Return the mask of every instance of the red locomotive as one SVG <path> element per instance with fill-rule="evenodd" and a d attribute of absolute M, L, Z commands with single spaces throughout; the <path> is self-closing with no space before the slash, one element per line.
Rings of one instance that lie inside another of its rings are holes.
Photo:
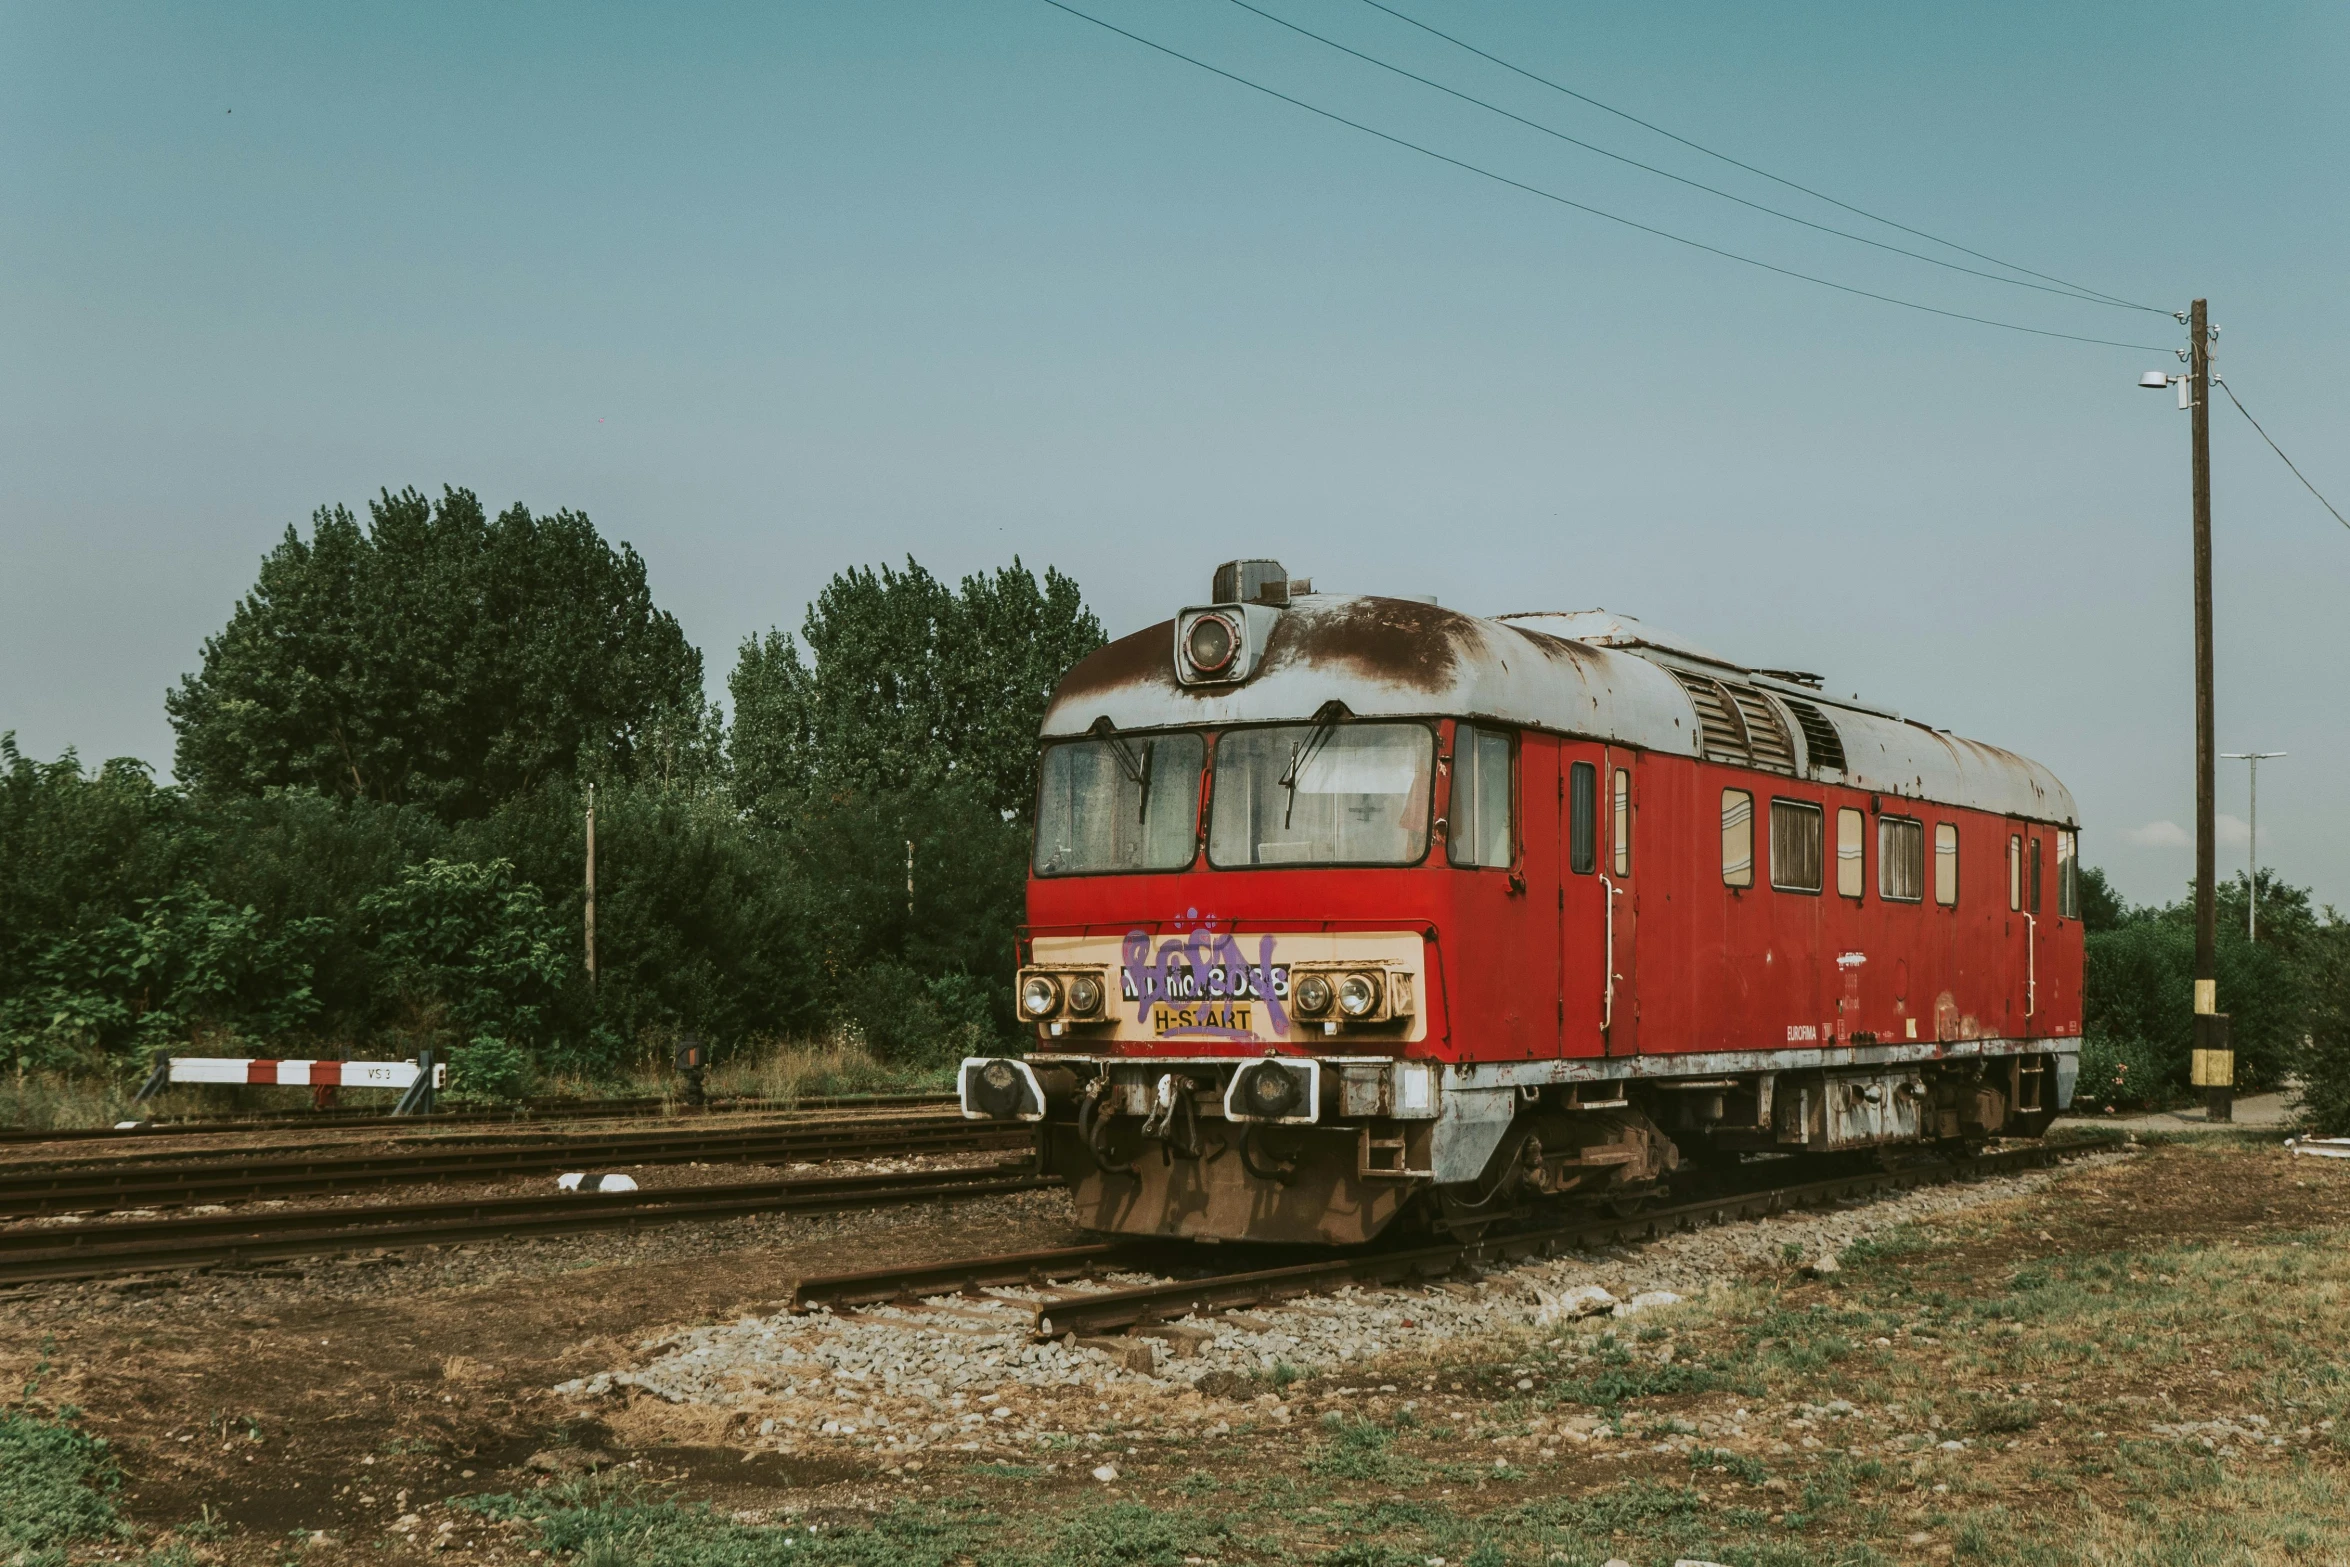
<path fill-rule="evenodd" d="M 1025 1057 L 967 1059 L 959 1083 L 966 1116 L 1035 1121 L 1088 1229 L 1209 1239 L 1362 1243 L 1398 1222 L 1464 1234 L 1548 1196 L 1638 1200 L 1684 1164 L 2039 1133 L 2068 1102 L 2077 1068 L 2082 974 L 2074 802 L 2050 771 L 2020 756 L 1823 692 L 1815 676 L 1747 668 L 1604 611 L 1478 618 L 1409 599 L 1316 594 L 1268 560 L 1219 568 L 1210 603 L 1104 647 L 1066 675 L 1047 715 L 1018 1007 L 1037 1035 Z"/>

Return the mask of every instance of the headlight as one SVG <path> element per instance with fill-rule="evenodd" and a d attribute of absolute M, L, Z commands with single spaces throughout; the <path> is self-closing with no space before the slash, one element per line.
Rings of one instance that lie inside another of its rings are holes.
<path fill-rule="evenodd" d="M 1201 616 L 1192 623 L 1185 640 L 1186 654 L 1194 668 L 1202 673 L 1212 674 L 1222 671 L 1231 664 L 1238 647 L 1238 634 L 1232 623 L 1220 615 L 1208 614 Z"/>
<path fill-rule="evenodd" d="M 1040 1019 L 1047 1017 L 1056 1009 L 1059 999 L 1059 987 L 1049 976 L 1035 975 L 1023 982 L 1020 993 L 1020 1003 L 1025 1014 Z"/>
<path fill-rule="evenodd" d="M 1080 974 L 1070 979 L 1068 989 L 1070 1011 L 1080 1016 L 1090 1016 L 1100 1010 L 1104 997 L 1104 988 L 1101 981 L 1093 976 Z"/>
<path fill-rule="evenodd" d="M 1247 1113 L 1271 1119 L 1289 1115 L 1298 1107 L 1302 1098 L 1301 1079 L 1278 1065 L 1263 1063 L 1248 1069 L 1240 1083 L 1239 1099 Z"/>
<path fill-rule="evenodd" d="M 1298 977 L 1293 996 L 1295 1010 L 1300 1014 L 1310 1016 L 1320 1015 L 1329 1009 L 1333 998 L 1333 987 L 1327 978 L 1319 974 L 1309 974 Z"/>
<path fill-rule="evenodd" d="M 1350 1017 L 1361 1018 L 1375 1010 L 1379 1000 L 1378 982 L 1370 974 L 1350 973 L 1338 983 L 1337 998 L 1340 1010 Z"/>

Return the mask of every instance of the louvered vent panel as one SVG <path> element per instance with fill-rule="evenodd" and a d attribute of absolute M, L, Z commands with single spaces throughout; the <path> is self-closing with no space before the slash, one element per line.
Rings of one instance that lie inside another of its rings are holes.
<path fill-rule="evenodd" d="M 1709 678 L 1674 667 L 1670 672 L 1683 684 L 1694 704 L 1700 723 L 1703 755 L 1706 760 L 1746 765 L 1750 761 L 1744 737 L 1744 726 L 1729 704 L 1721 687 Z"/>
<path fill-rule="evenodd" d="M 1769 700 L 1753 688 L 1731 684 L 1726 687 L 1738 704 L 1744 720 L 1753 762 L 1756 767 L 1792 774 L 1794 770 L 1794 753 L 1790 737 Z"/>
<path fill-rule="evenodd" d="M 1839 733 L 1827 714 L 1812 704 L 1789 698 L 1781 698 L 1794 714 L 1805 735 L 1809 760 L 1813 769 L 1832 769 L 1841 773 L 1845 768 L 1846 760 Z"/>

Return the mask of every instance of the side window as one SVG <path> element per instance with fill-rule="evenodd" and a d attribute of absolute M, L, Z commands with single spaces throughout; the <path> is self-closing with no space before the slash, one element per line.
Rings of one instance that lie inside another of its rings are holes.
<path fill-rule="evenodd" d="M 1630 775 L 1627 769 L 1616 769 L 1613 774 L 1612 847 L 1614 874 L 1620 878 L 1631 873 L 1631 820 Z"/>
<path fill-rule="evenodd" d="M 1923 824 L 1915 819 L 1881 817 L 1879 821 L 1878 844 L 1881 898 L 1891 901 L 1919 902 L 1923 895 Z"/>
<path fill-rule="evenodd" d="M 1771 802 L 1771 882 L 1775 889 L 1816 893 L 1822 888 L 1823 814 L 1817 805 L 1774 798 Z"/>
<path fill-rule="evenodd" d="M 1589 762 L 1575 762 L 1570 768 L 1569 791 L 1570 822 L 1569 827 L 1570 869 L 1577 874 L 1589 874 L 1596 870 L 1597 805 L 1596 790 L 1596 768 Z"/>
<path fill-rule="evenodd" d="M 1509 732 L 1460 723 L 1455 729 L 1451 799 L 1447 829 L 1448 855 L 1454 865 L 1507 868 L 1515 862 L 1513 742 Z"/>
<path fill-rule="evenodd" d="M 2042 836 L 2034 832 L 2027 840 L 2028 870 L 2027 885 L 2029 911 L 2035 915 L 2041 913 L 2042 901 Z"/>
<path fill-rule="evenodd" d="M 2077 832 L 2062 829 L 2057 835 L 2057 872 L 2059 915 L 2064 918 L 2080 919 Z"/>
<path fill-rule="evenodd" d="M 1840 896 L 1858 899 L 1864 896 L 1865 880 L 1864 862 L 1865 822 L 1863 813 L 1857 808 L 1842 808 L 1838 810 L 1837 863 L 1837 891 Z"/>
<path fill-rule="evenodd" d="M 1751 887 L 1754 879 L 1754 828 L 1752 795 L 1744 791 L 1725 789 L 1721 796 L 1722 870 L 1724 884 L 1733 887 Z"/>
<path fill-rule="evenodd" d="M 1938 823 L 1935 828 L 1934 898 L 1937 904 L 1954 907 L 1958 900 L 1959 855 L 1959 828 L 1953 823 Z"/>
<path fill-rule="evenodd" d="M 2010 834 L 2008 841 L 2008 852 L 2007 859 L 2009 904 L 2011 911 L 2020 911 L 2022 907 L 2022 841 L 2020 835 Z"/>

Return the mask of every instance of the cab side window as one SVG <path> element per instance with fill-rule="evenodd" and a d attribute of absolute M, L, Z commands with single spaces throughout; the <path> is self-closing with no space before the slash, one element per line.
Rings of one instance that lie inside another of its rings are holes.
<path fill-rule="evenodd" d="M 1596 770 L 1592 763 L 1577 762 L 1571 765 L 1569 783 L 1570 821 L 1569 825 L 1570 867 L 1575 874 L 1590 874 L 1596 869 L 1597 811 L 1597 793 Z"/>
<path fill-rule="evenodd" d="M 1631 776 L 1628 769 L 1614 769 L 1613 780 L 1612 845 L 1614 874 L 1619 877 L 1629 876 L 1631 869 Z"/>
<path fill-rule="evenodd" d="M 1945 906 L 1955 906 L 1958 900 L 1959 874 L 1959 828 L 1954 823 L 1937 823 L 1934 835 L 1934 895 L 1936 903 Z"/>
<path fill-rule="evenodd" d="M 1515 862 L 1513 739 L 1508 731 L 1462 724 L 1455 731 L 1451 799 L 1447 829 L 1448 855 L 1454 865 L 1507 868 Z"/>
<path fill-rule="evenodd" d="M 1858 808 L 1840 808 L 1837 814 L 1837 894 L 1858 900 L 1865 895 L 1865 817 Z"/>
<path fill-rule="evenodd" d="M 1726 789 L 1721 794 L 1722 875 L 1725 885 L 1737 888 L 1752 887 L 1754 879 L 1754 808 L 1752 795 L 1746 791 Z"/>

